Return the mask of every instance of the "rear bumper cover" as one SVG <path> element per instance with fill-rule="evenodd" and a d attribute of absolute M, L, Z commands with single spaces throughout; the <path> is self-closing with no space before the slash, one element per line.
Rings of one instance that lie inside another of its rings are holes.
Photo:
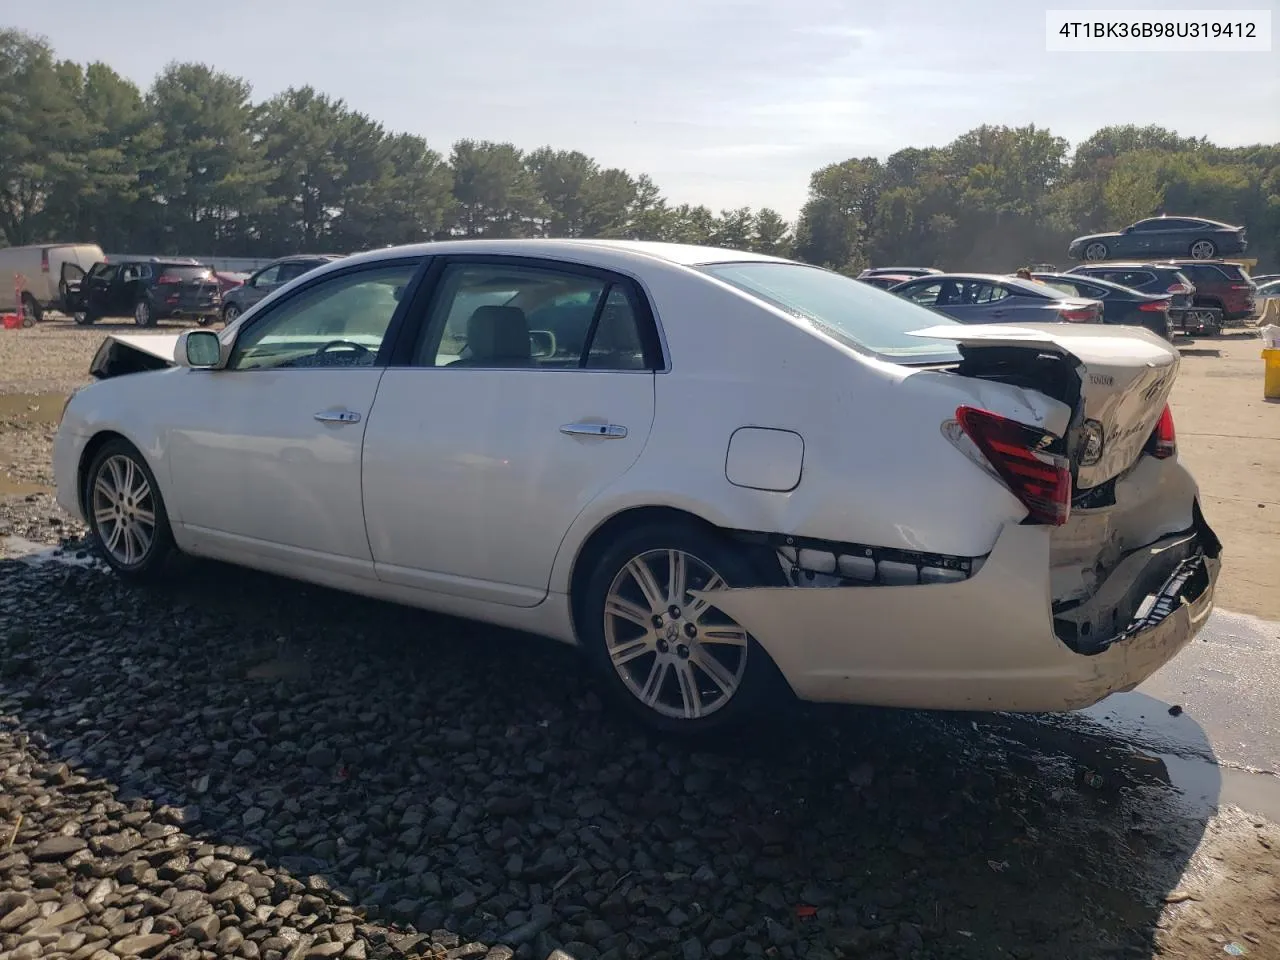
<path fill-rule="evenodd" d="M 798 696 L 806 700 L 943 710 L 1051 712 L 1084 708 L 1115 692 L 1131 690 L 1177 654 L 1201 630 L 1210 612 L 1221 561 L 1221 544 L 1205 522 L 1196 503 L 1193 527 L 1128 553 L 1088 603 L 1097 623 L 1107 621 L 1107 612 L 1122 613 L 1119 628 L 1071 647 L 1055 630 L 1050 587 L 1050 535 L 1047 527 L 1008 524 L 978 573 L 964 582 L 915 586 L 734 588 L 715 592 L 715 605 L 746 627 L 772 657 Z"/>

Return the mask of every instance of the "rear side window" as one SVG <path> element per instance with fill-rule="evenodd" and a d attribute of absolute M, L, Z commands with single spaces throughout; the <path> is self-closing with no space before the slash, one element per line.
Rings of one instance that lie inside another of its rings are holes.
<path fill-rule="evenodd" d="M 1109 271 L 1097 274 L 1101 278 L 1125 286 L 1138 287 L 1155 282 L 1155 277 L 1151 272 L 1130 270 L 1128 271 Z"/>
<path fill-rule="evenodd" d="M 742 262 L 704 265 L 699 269 L 753 297 L 807 323 L 839 342 L 900 362 L 949 362 L 960 357 L 957 348 L 949 341 L 912 336 L 912 331 L 959 323 L 955 320 L 924 309 L 907 299 L 822 268 L 787 262 Z M 928 290 L 942 285 L 935 282 L 923 285 Z"/>

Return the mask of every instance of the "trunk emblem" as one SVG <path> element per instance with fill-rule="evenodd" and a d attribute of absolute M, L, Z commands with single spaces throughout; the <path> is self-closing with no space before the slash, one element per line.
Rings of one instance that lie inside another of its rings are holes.
<path fill-rule="evenodd" d="M 1083 425 L 1083 444 L 1080 457 L 1080 464 L 1084 466 L 1091 466 L 1097 464 L 1102 456 L 1105 442 L 1103 425 L 1099 422 L 1094 420 L 1087 420 Z"/>

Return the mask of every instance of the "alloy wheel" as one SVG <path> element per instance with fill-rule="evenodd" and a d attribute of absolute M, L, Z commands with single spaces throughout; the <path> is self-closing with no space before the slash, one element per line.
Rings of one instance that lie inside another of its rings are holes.
<path fill-rule="evenodd" d="M 149 304 L 145 301 L 140 301 L 136 304 L 134 316 L 136 325 L 144 327 L 150 326 L 151 320 L 151 310 Z"/>
<path fill-rule="evenodd" d="M 144 472 L 128 455 L 114 455 L 104 460 L 93 482 L 92 493 L 92 513 L 96 530 L 103 547 L 114 560 L 127 567 L 137 566 L 145 561 L 155 542 L 157 528 L 155 495 Z"/>
<path fill-rule="evenodd" d="M 223 315 L 223 323 L 224 327 L 231 326 L 238 318 L 240 311 L 236 306 L 232 305 L 225 308 Z"/>
<path fill-rule="evenodd" d="M 1105 245 L 1100 243 L 1091 243 L 1086 247 L 1085 254 L 1086 259 L 1092 261 L 1105 260 L 1107 255 L 1107 249 Z"/>
<path fill-rule="evenodd" d="M 615 671 L 630 694 L 652 711 L 670 719 L 693 720 L 712 715 L 726 706 L 742 686 L 750 643 L 747 632 L 704 597 L 694 597 L 694 592 L 710 592 L 727 586 L 723 578 L 699 558 L 678 549 L 648 551 L 630 560 L 612 580 L 604 605 L 604 632 L 607 653 Z"/>
<path fill-rule="evenodd" d="M 1192 244 L 1190 251 L 1192 259 L 1205 260 L 1212 259 L 1216 253 L 1216 249 L 1213 243 L 1207 240 L 1200 240 Z"/>

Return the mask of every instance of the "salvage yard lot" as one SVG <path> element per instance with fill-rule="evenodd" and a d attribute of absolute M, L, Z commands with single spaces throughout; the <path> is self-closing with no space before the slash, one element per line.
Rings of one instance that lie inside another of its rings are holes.
<path fill-rule="evenodd" d="M 0 956 L 157 956 L 261 958 L 399 956 L 546 957 L 559 946 L 574 958 L 833 957 L 1212 957 L 1234 942 L 1256 957 L 1280 957 L 1280 829 L 1251 815 L 1187 807 L 1162 786 L 1158 770 L 1100 739 L 1045 749 L 1020 721 L 867 710 L 803 709 L 738 741 L 691 748 L 657 741 L 604 714 L 567 648 L 215 565 L 164 589 L 128 590 L 90 565 L 0 563 Z M 1280 620 L 1280 496 L 1280 406 L 1263 403 L 1258 339 L 1236 335 L 1189 345 L 1173 400 L 1181 453 L 1200 479 L 1206 512 L 1228 551 L 1218 602 L 1223 608 Z M 79 383 L 104 332 L 60 322 L 0 335 L 0 533 L 53 543 L 82 532 L 51 503 L 49 444 L 66 392 Z"/>

